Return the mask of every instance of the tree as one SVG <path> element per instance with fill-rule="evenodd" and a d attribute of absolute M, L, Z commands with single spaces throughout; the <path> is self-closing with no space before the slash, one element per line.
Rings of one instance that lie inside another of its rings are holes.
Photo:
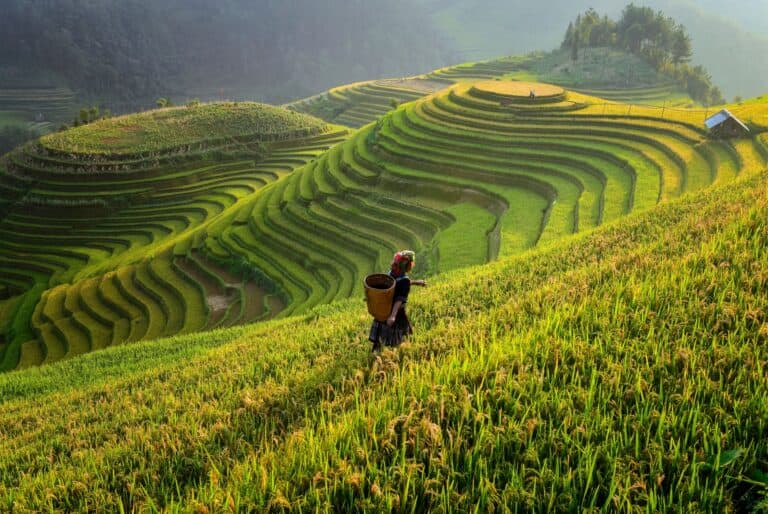
<path fill-rule="evenodd" d="M 619 22 L 613 22 L 605 15 L 601 20 L 595 10 L 591 9 L 569 24 L 561 47 L 570 49 L 572 61 L 577 61 L 580 45 L 588 47 L 605 46 L 618 47 L 642 58 L 656 70 L 672 77 L 683 87 L 693 99 L 708 105 L 725 103 L 721 90 L 711 84 L 711 78 L 702 66 L 691 67 L 687 64 L 692 54 L 691 40 L 684 27 L 665 15 L 660 11 L 655 12 L 650 8 L 630 4 L 624 8 Z M 628 76 L 628 84 L 633 81 L 633 70 L 630 64 Z"/>
<path fill-rule="evenodd" d="M 712 86 L 710 90 L 709 95 L 710 105 L 718 105 L 726 103 L 726 101 L 722 93 L 721 89 L 717 86 Z"/>
<path fill-rule="evenodd" d="M 571 58 L 574 62 L 578 60 L 580 35 L 578 29 L 575 28 L 571 48 Z"/>
<path fill-rule="evenodd" d="M 574 35 L 574 29 L 573 22 L 570 22 L 566 31 L 563 41 L 561 45 L 561 49 L 571 48 Z"/>
<path fill-rule="evenodd" d="M 672 60 L 673 64 L 677 65 L 688 62 L 692 55 L 692 47 L 690 37 L 687 35 L 683 26 L 679 25 L 674 32 L 671 52 L 672 54 Z"/>
<path fill-rule="evenodd" d="M 590 33 L 589 46 L 593 47 L 608 46 L 613 46 L 615 41 L 615 35 L 616 27 L 615 23 L 606 16 L 604 16 L 602 20 L 591 29 Z"/>
<path fill-rule="evenodd" d="M 645 31 L 642 25 L 638 23 L 629 26 L 622 34 L 622 39 L 624 42 L 624 47 L 632 53 L 639 54 L 642 48 L 642 44 L 645 36 Z"/>

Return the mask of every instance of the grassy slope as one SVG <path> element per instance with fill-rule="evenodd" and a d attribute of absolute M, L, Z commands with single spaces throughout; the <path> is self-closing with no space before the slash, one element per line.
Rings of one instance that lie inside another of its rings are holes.
<path fill-rule="evenodd" d="M 668 86 L 669 90 L 665 97 L 660 94 L 658 98 L 649 99 L 649 103 L 694 103 L 684 92 L 677 91 L 671 79 L 658 73 L 639 57 L 609 48 L 581 48 L 578 61 L 573 61 L 568 50 L 556 50 L 548 53 L 538 54 L 529 60 L 528 73 L 511 73 L 510 77 L 522 80 L 529 79 L 556 84 L 569 88 L 575 88 L 615 90 L 659 87 Z"/>
<path fill-rule="evenodd" d="M 105 153 L 144 152 L 158 150 L 208 139 L 214 136 L 220 138 L 249 135 L 265 135 L 288 133 L 293 130 L 308 129 L 320 130 L 323 123 L 312 117 L 262 104 L 247 102 L 237 103 L 218 103 L 204 104 L 191 108 L 179 107 L 162 109 L 112 118 L 66 131 L 42 137 L 41 143 L 47 148 L 61 151 L 98 154 Z"/>
<path fill-rule="evenodd" d="M 0 509 L 127 510 L 312 510 L 486 511 L 514 506 L 530 511 L 583 509 L 715 512 L 749 509 L 766 500 L 768 406 L 765 363 L 768 356 L 768 205 L 767 172 L 748 174 L 737 182 L 636 214 L 592 232 L 509 259 L 437 278 L 429 289 L 414 291 L 411 308 L 418 333 L 399 351 L 371 357 L 364 339 L 368 321 L 361 304 L 352 301 L 325 307 L 310 315 L 217 335 L 181 337 L 161 343 L 128 345 L 43 368 L 0 376 Z"/>
<path fill-rule="evenodd" d="M 668 78 L 658 73 L 640 58 L 621 51 L 608 48 L 583 48 L 577 61 L 573 62 L 569 51 L 535 52 L 524 56 L 510 57 L 487 61 L 469 62 L 436 70 L 429 74 L 410 78 L 419 80 L 439 78 L 445 82 L 471 82 L 490 77 L 550 83 L 619 102 L 663 106 L 694 106 L 695 102 Z M 330 122 L 356 127 L 360 127 L 390 111 L 389 96 L 403 103 L 413 100 L 413 96 L 398 97 L 398 89 L 394 87 L 388 95 L 380 96 L 381 92 L 373 93 L 366 89 L 378 81 L 344 85 L 314 96 L 288 104 L 291 109 L 313 115 Z M 426 97 L 431 91 L 423 90 L 421 94 Z M 440 89 L 437 82 L 432 82 L 435 88 Z M 419 93 L 411 90 L 408 95 Z M 371 110 L 371 102 L 377 106 Z M 489 66 L 497 71 L 491 72 Z"/>

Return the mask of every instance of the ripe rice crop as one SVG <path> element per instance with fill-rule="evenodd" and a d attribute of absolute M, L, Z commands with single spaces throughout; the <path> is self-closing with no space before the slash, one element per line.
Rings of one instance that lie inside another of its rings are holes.
<path fill-rule="evenodd" d="M 359 300 L 330 305 L 304 316 L 248 327 L 115 348 L 45 368 L 0 375 L 0 471 L 0 504 L 5 510 L 214 511 L 496 511 L 515 507 L 528 511 L 599 511 L 722 512 L 760 510 L 766 503 L 766 385 L 764 365 L 768 340 L 768 199 L 764 172 L 746 172 L 734 182 L 633 214 L 609 226 L 522 255 L 438 277 L 410 301 L 417 334 L 398 350 L 371 356 L 363 339 L 369 318 Z"/>

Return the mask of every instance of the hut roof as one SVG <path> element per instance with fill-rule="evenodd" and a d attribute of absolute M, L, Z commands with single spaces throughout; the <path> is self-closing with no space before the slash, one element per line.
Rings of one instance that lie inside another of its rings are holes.
<path fill-rule="evenodd" d="M 731 113 L 726 109 L 722 109 L 722 110 L 710 117 L 705 120 L 705 124 L 709 130 L 719 125 L 729 119 L 732 119 L 738 124 L 747 132 L 749 132 L 749 128 Z"/>

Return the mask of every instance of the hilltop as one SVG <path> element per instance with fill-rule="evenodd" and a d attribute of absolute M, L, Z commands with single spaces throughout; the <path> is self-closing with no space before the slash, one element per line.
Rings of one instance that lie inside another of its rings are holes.
<path fill-rule="evenodd" d="M 748 511 L 765 507 L 768 447 L 762 436 L 766 417 L 764 363 L 768 357 L 768 202 L 765 172 L 749 171 L 735 181 L 623 219 L 595 231 L 494 263 L 435 277 L 430 288 L 413 295 L 410 308 L 418 333 L 400 349 L 372 357 L 364 340 L 369 320 L 358 300 L 334 305 L 301 316 L 228 331 L 120 347 L 49 366 L 0 376 L 0 470 L 0 505 L 9 510 L 158 510 L 179 511 L 394 510 L 487 511 L 515 505 L 528 511 L 597 509 L 696 512 Z"/>
<path fill-rule="evenodd" d="M 474 60 L 509 54 L 521 54 L 555 47 L 560 43 L 564 29 L 577 14 L 592 8 L 610 17 L 616 17 L 628 2 L 617 2 L 613 0 L 593 0 L 582 2 L 567 0 L 548 0 L 544 2 L 533 2 L 522 0 L 464 0 L 460 2 L 439 0 L 418 0 L 418 4 L 428 11 L 435 27 L 448 37 L 448 42 L 463 60 Z M 725 10 L 723 3 L 712 0 L 646 0 L 635 4 L 663 10 L 664 14 L 674 18 L 688 29 L 692 40 L 693 60 L 706 67 L 727 98 L 748 97 L 763 94 L 768 77 L 768 65 L 763 57 L 768 51 L 768 40 L 760 29 L 766 22 L 766 4 L 757 0 L 729 4 Z"/>
<path fill-rule="evenodd" d="M 110 155 L 121 160 L 135 154 L 149 154 L 166 152 L 184 145 L 193 145 L 208 141 L 239 138 L 265 141 L 294 138 L 298 135 L 312 135 L 320 133 L 326 128 L 324 123 L 311 117 L 261 104 L 248 102 L 205 104 L 192 103 L 187 107 L 173 107 L 106 119 L 69 130 L 44 136 L 40 140 L 40 146 L 50 153 L 85 154 L 80 159 L 103 155 Z"/>

